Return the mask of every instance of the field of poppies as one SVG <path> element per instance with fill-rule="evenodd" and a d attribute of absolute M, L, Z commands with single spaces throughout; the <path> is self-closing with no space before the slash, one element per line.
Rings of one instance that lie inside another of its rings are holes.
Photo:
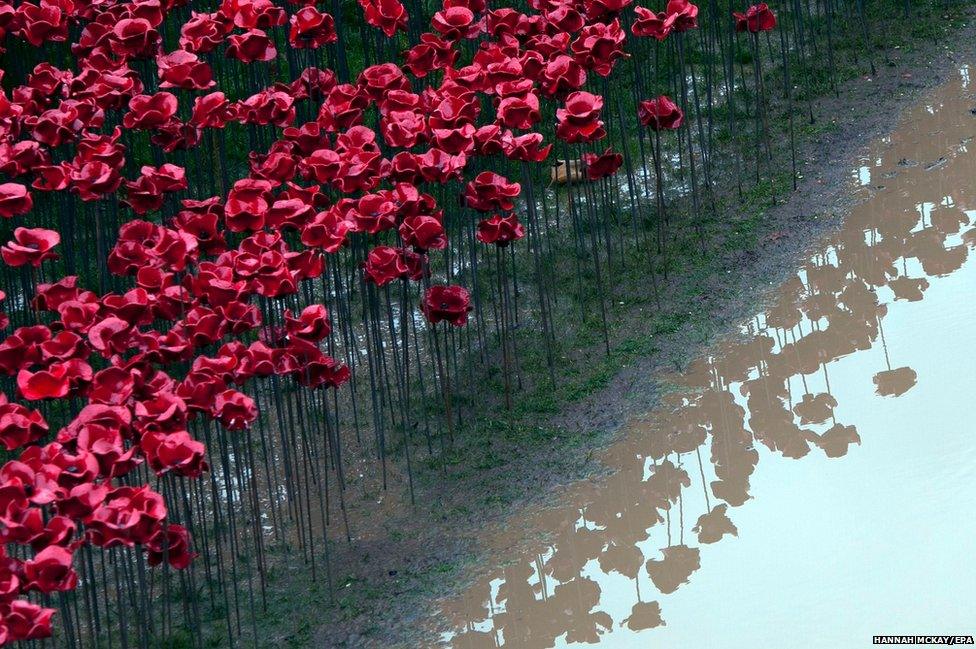
<path fill-rule="evenodd" d="M 484 0 L 330 2 L 253 0 L 189 3 L 184 0 L 0 2 L 0 244 L 0 438 L 7 462 L 0 469 L 0 644 L 51 637 L 58 646 L 163 646 L 177 635 L 193 646 L 236 642 L 244 632 L 257 636 L 255 612 L 266 605 L 269 547 L 291 543 L 313 576 L 330 580 L 329 540 L 344 536 L 347 458 L 371 457 L 384 485 L 392 463 L 411 491 L 415 454 L 442 454 L 460 433 L 485 367 L 499 377 L 498 407 L 512 408 L 522 381 L 520 339 L 545 352 L 553 389 L 562 315 L 586 293 L 599 295 L 594 313 L 606 335 L 616 269 L 636 264 L 655 297 L 674 255 L 709 254 L 704 228 L 718 193 L 764 178 L 776 147 L 788 147 L 812 92 L 792 77 L 833 87 L 835 41 L 855 42 L 865 74 L 876 66 L 870 31 L 878 14 L 906 21 L 943 3 L 792 0 L 751 6 L 729 0 L 672 0 L 639 7 L 630 0 L 533 0 L 510 7 L 488 6 Z M 771 141 L 771 97 L 789 124 L 787 141 Z M 673 246 L 679 229 L 698 232 L 694 250 Z M 736 170 L 732 179 L 714 172 L 722 160 Z"/>

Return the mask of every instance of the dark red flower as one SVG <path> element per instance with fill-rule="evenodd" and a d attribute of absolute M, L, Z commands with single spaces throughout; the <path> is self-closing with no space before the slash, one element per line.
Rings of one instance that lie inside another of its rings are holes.
<path fill-rule="evenodd" d="M 270 208 L 270 193 L 273 186 L 268 180 L 244 179 L 236 182 L 228 194 L 227 201 L 224 207 L 224 215 L 227 228 L 234 232 L 256 231 L 261 229 L 264 225 L 267 214 Z"/>
<path fill-rule="evenodd" d="M 273 60 L 277 55 L 277 51 L 272 41 L 264 31 L 259 29 L 250 29 L 242 34 L 236 34 L 229 37 L 225 55 L 229 58 L 234 58 L 245 63 L 251 63 L 257 61 L 267 62 Z"/>
<path fill-rule="evenodd" d="M 525 232 L 523 227 L 514 214 L 510 214 L 504 217 L 496 214 L 479 222 L 477 228 L 477 239 L 486 244 L 494 244 L 500 247 L 504 247 L 524 237 Z"/>
<path fill-rule="evenodd" d="M 353 228 L 352 223 L 335 207 L 319 213 L 302 229 L 302 243 L 307 246 L 319 247 L 330 253 L 335 253 L 347 242 L 347 235 Z"/>
<path fill-rule="evenodd" d="M 25 186 L 17 183 L 2 183 L 0 186 L 0 217 L 7 218 L 24 214 L 30 211 L 33 205 L 32 197 Z"/>
<path fill-rule="evenodd" d="M 443 225 L 440 220 L 432 216 L 423 215 L 405 217 L 399 227 L 399 234 L 404 245 L 413 247 L 418 250 L 424 251 L 445 248 L 447 244 L 447 238 Z"/>
<path fill-rule="evenodd" d="M 91 542 L 102 547 L 129 546 L 147 543 L 159 530 L 161 522 L 166 518 L 167 510 L 162 495 L 154 491 L 147 485 L 136 487 L 125 486 L 114 489 L 108 493 L 103 503 L 99 505 L 85 521 Z"/>
<path fill-rule="evenodd" d="M 223 92 L 215 92 L 195 99 L 190 123 L 201 128 L 207 127 L 218 128 L 223 128 L 232 116 L 230 105 Z"/>
<path fill-rule="evenodd" d="M 397 0 L 359 0 L 360 7 L 362 7 L 367 24 L 382 30 L 387 37 L 393 37 L 397 30 L 406 29 L 408 15 L 403 5 Z"/>
<path fill-rule="evenodd" d="M 222 19 L 216 12 L 211 14 L 191 12 L 191 18 L 182 25 L 179 44 L 182 49 L 197 53 L 204 53 L 212 51 L 222 43 L 226 35 L 234 25 Z"/>
<path fill-rule="evenodd" d="M 328 336 L 331 331 L 331 325 L 328 311 L 324 305 L 314 304 L 304 308 L 298 318 L 294 318 L 290 310 L 286 309 L 284 315 L 286 331 L 289 335 L 313 341 L 318 341 Z"/>
<path fill-rule="evenodd" d="M 357 201 L 355 207 L 349 210 L 347 216 L 352 222 L 356 231 L 375 234 L 395 228 L 397 219 L 397 207 L 392 198 L 387 192 L 366 194 Z"/>
<path fill-rule="evenodd" d="M 396 91 L 407 93 L 411 92 L 411 84 L 399 66 L 393 63 L 385 63 L 368 67 L 358 76 L 357 85 L 366 96 L 375 101 L 381 101 L 390 93 Z"/>
<path fill-rule="evenodd" d="M 73 487 L 62 497 L 57 502 L 57 509 L 59 513 L 70 518 L 79 519 L 87 518 L 93 511 L 103 503 L 109 491 L 107 486 L 88 482 Z M 98 427 L 103 430 L 110 430 L 103 426 Z"/>
<path fill-rule="evenodd" d="M 22 397 L 28 400 L 39 400 L 53 398 L 61 398 L 67 395 L 70 389 L 71 369 L 69 363 L 55 363 L 47 368 L 33 372 L 22 368 L 17 375 L 17 384 Z"/>
<path fill-rule="evenodd" d="M 58 545 L 51 545 L 38 552 L 33 559 L 26 561 L 24 565 L 24 573 L 26 581 L 25 587 L 45 593 L 73 590 L 77 586 L 78 577 L 72 566 L 72 551 Z"/>
<path fill-rule="evenodd" d="M 591 24 L 585 27 L 578 38 L 574 40 L 571 47 L 575 58 L 583 67 L 594 71 L 598 74 L 605 77 L 609 76 L 617 59 L 626 56 L 622 48 L 626 36 L 618 20 L 614 19 L 610 24 L 599 23 Z"/>
<path fill-rule="evenodd" d="M 137 17 L 120 19 L 112 28 L 111 48 L 114 53 L 126 58 L 148 57 L 154 55 L 160 43 L 160 36 L 147 19 Z"/>
<path fill-rule="evenodd" d="M 683 122 L 684 113 L 671 99 L 663 95 L 657 98 L 643 101 L 638 105 L 638 116 L 641 123 L 655 131 L 662 130 L 671 130 L 680 128 Z"/>
<path fill-rule="evenodd" d="M 167 92 L 160 92 L 153 95 L 136 95 L 129 102 L 129 111 L 123 116 L 123 125 L 129 129 L 147 129 L 159 127 L 168 121 L 175 115 L 178 108 L 177 98 L 172 94 Z"/>
<path fill-rule="evenodd" d="M 156 60 L 159 77 L 161 81 L 160 88 L 167 88 L 175 87 L 188 90 L 203 90 L 214 86 L 213 74 L 209 64 L 200 60 L 196 54 L 185 50 L 176 50 L 168 54 L 159 56 Z"/>
<path fill-rule="evenodd" d="M 449 40 L 469 39 L 477 37 L 484 30 L 485 24 L 484 19 L 478 19 L 472 10 L 464 6 L 451 6 L 435 13 L 431 20 L 431 26 L 445 38 Z"/>
<path fill-rule="evenodd" d="M 327 13 L 321 12 L 313 6 L 306 6 L 291 16 L 290 22 L 289 41 L 294 48 L 318 48 L 326 44 L 336 42 L 337 36 L 333 17 Z"/>
<path fill-rule="evenodd" d="M 257 418 L 259 414 L 254 400 L 239 391 L 230 389 L 219 393 L 213 401 L 212 414 L 229 430 L 233 431 L 247 429 Z"/>
<path fill-rule="evenodd" d="M 421 307 L 423 314 L 433 325 L 444 320 L 455 326 L 461 326 L 467 323 L 468 313 L 472 310 L 470 294 L 465 288 L 455 285 L 436 285 L 430 287 L 425 293 Z"/>
<path fill-rule="evenodd" d="M 0 606 L 0 612 L 3 618 L 3 623 L 10 640 L 30 640 L 51 637 L 51 620 L 55 612 L 54 608 L 43 608 L 26 600 L 17 599 Z"/>
<path fill-rule="evenodd" d="M 115 192 L 123 180 L 118 170 L 102 161 L 92 161 L 70 167 L 69 175 L 72 191 L 77 192 L 83 201 L 89 201 L 101 199 L 104 195 Z"/>
<path fill-rule="evenodd" d="M 559 53 L 550 59 L 540 73 L 540 87 L 547 96 L 561 97 L 573 91 L 581 89 L 586 81 L 586 73 L 581 64 L 575 59 L 563 53 Z"/>
<path fill-rule="evenodd" d="M 218 14 L 224 17 L 236 27 L 244 29 L 260 28 L 267 29 L 285 24 L 287 17 L 284 10 L 276 5 L 270 0 L 223 0 L 220 5 Z"/>
<path fill-rule="evenodd" d="M 638 37 L 652 37 L 660 41 L 664 41 L 671 31 L 673 25 L 673 21 L 668 21 L 667 16 L 664 12 L 656 13 L 649 9 L 638 6 L 633 9 L 637 17 L 632 25 L 631 30 L 634 35 Z"/>
<path fill-rule="evenodd" d="M 574 7 L 572 3 L 558 3 L 551 9 L 546 9 L 543 14 L 546 23 L 557 31 L 569 34 L 577 32 L 582 29 L 585 23 L 584 17 Z"/>
<path fill-rule="evenodd" d="M 454 65 L 459 53 L 453 49 L 452 43 L 432 33 L 423 33 L 421 37 L 421 42 L 409 50 L 404 57 L 404 67 L 410 71 L 416 78 L 423 78 L 432 71 L 449 67 Z"/>
<path fill-rule="evenodd" d="M 541 120 L 540 104 L 538 96 L 533 92 L 508 96 L 500 99 L 497 110 L 498 121 L 507 127 L 521 129 L 528 129 Z"/>
<path fill-rule="evenodd" d="M 383 116 L 380 123 L 381 131 L 387 144 L 393 147 L 406 148 L 412 147 L 422 140 L 427 130 L 426 122 L 423 114 L 418 111 L 402 111 L 394 110 Z"/>
<path fill-rule="evenodd" d="M 369 253 L 363 267 L 366 278 L 378 286 L 382 286 L 396 279 L 406 276 L 410 270 L 404 258 L 402 249 L 386 246 L 376 246 Z"/>
<path fill-rule="evenodd" d="M 17 8 L 16 12 L 17 22 L 20 26 L 18 34 L 34 47 L 39 47 L 46 41 L 59 42 L 67 40 L 69 14 L 72 8 L 72 3 L 61 3 L 48 0 L 40 0 L 39 6 L 29 2 L 22 2 Z"/>
<path fill-rule="evenodd" d="M 37 228 L 27 228 L 19 227 L 14 230 L 14 239 L 3 245 L 0 249 L 0 254 L 7 265 L 17 267 L 29 264 L 36 268 L 40 266 L 43 260 L 57 258 L 57 254 L 53 252 L 53 248 L 60 242 L 60 236 L 56 231 Z"/>
<path fill-rule="evenodd" d="M 601 139 L 607 134 L 599 117 L 600 113 L 603 107 L 603 97 L 584 91 L 577 91 L 568 96 L 563 107 L 556 110 L 557 126 L 556 133 L 558 137 L 570 143 L 591 142 Z"/>
<path fill-rule="evenodd" d="M 48 431 L 48 426 L 41 413 L 35 410 L 31 410 L 19 404 L 8 402 L 5 395 L 0 394 L 0 440 L 8 451 L 27 445 L 43 437 Z"/>
<path fill-rule="evenodd" d="M 736 32 L 742 32 L 747 31 L 754 34 L 765 31 L 769 31 L 775 28 L 777 23 L 776 17 L 766 3 L 758 3 L 760 4 L 750 6 L 745 13 L 732 12 L 734 13 Z"/>
<path fill-rule="evenodd" d="M 699 10 L 697 6 L 688 0 L 669 0 L 666 9 L 667 18 L 673 25 L 672 29 L 676 32 L 682 32 L 692 29 L 697 28 L 697 18 Z"/>
<path fill-rule="evenodd" d="M 181 476 L 194 478 L 199 476 L 208 469 L 204 444 L 192 438 L 186 430 L 178 430 L 170 433 L 159 431 L 148 431 L 140 438 L 140 445 L 144 452 L 151 468 L 160 476 L 171 472 Z"/>
<path fill-rule="evenodd" d="M 509 211 L 514 208 L 513 198 L 519 195 L 522 186 L 518 183 L 509 182 L 507 178 L 493 172 L 487 171 L 481 173 L 468 183 L 465 190 L 465 200 L 468 206 L 474 209 L 486 212 L 498 210 Z"/>
<path fill-rule="evenodd" d="M 552 144 L 542 146 L 544 139 L 542 133 L 527 133 L 515 137 L 511 132 L 507 132 L 502 139 L 504 154 L 510 159 L 537 163 L 547 159 L 552 149 Z"/>
<path fill-rule="evenodd" d="M 587 178 L 590 180 L 597 180 L 615 174 L 623 163 L 623 156 L 613 151 L 612 148 L 607 148 L 602 154 L 586 153 L 583 154 L 583 161 L 586 168 Z"/>
<path fill-rule="evenodd" d="M 151 566 L 161 565 L 165 560 L 174 569 L 181 570 L 186 569 L 198 554 L 190 551 L 190 538 L 188 530 L 180 524 L 169 524 L 165 529 L 158 532 L 150 540 L 147 544 L 147 563 Z"/>

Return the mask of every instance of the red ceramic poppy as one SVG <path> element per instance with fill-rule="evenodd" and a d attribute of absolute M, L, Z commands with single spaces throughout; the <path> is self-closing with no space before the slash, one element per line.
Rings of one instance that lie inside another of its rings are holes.
<path fill-rule="evenodd" d="M 754 34 L 774 29 L 777 23 L 775 15 L 765 2 L 750 6 L 745 13 L 732 12 L 735 20 L 736 32 L 742 32 L 747 31 Z"/>
<path fill-rule="evenodd" d="M 667 96 L 663 95 L 657 98 L 643 101 L 638 105 L 638 116 L 641 123 L 655 131 L 662 130 L 671 130 L 680 128 L 683 122 L 684 115 L 682 110 Z"/>
<path fill-rule="evenodd" d="M 494 215 L 487 219 L 480 221 L 477 227 L 477 237 L 479 241 L 488 244 L 494 244 L 500 247 L 504 247 L 524 237 L 525 230 L 513 213 L 506 216 Z"/>
<path fill-rule="evenodd" d="M 467 323 L 468 313 L 472 310 L 470 294 L 464 287 L 454 285 L 450 286 L 436 285 L 430 287 L 425 293 L 421 308 L 427 319 L 433 324 L 444 321 L 456 326 L 462 326 Z"/>
<path fill-rule="evenodd" d="M 14 230 L 14 239 L 3 245 L 0 249 L 0 254 L 7 265 L 16 267 L 28 264 L 34 267 L 39 267 L 44 260 L 57 258 L 57 254 L 52 250 L 60 241 L 60 236 L 56 231 L 38 228 L 27 228 L 19 227 Z"/>
<path fill-rule="evenodd" d="M 489 171 L 481 173 L 473 180 L 468 183 L 465 190 L 465 199 L 468 206 L 474 209 L 485 212 L 498 210 L 509 211 L 514 208 L 513 198 L 519 195 L 521 188 L 520 184 L 511 182 L 503 176 Z"/>
<path fill-rule="evenodd" d="M 611 148 L 607 148 L 602 154 L 584 153 L 582 158 L 585 165 L 588 180 L 596 180 L 607 177 L 616 173 L 623 163 L 623 156 L 619 153 L 614 152 Z"/>

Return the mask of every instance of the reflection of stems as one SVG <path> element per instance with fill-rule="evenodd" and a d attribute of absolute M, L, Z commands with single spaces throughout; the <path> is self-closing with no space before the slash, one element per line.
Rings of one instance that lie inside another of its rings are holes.
<path fill-rule="evenodd" d="M 710 513 L 711 509 L 707 486 L 706 480 L 703 468 L 703 462 L 701 457 L 700 446 L 696 446 L 696 453 L 700 471 L 702 482 L 703 490 L 707 509 Z"/>
<path fill-rule="evenodd" d="M 684 530 L 683 523 L 683 490 L 679 483 L 678 491 L 679 490 L 678 496 L 679 516 L 679 544 L 684 546 L 683 535 Z M 679 452 L 677 455 L 677 467 L 681 470 L 681 456 Z"/>
<path fill-rule="evenodd" d="M 881 318 L 876 316 L 876 322 L 879 330 L 880 338 L 881 338 L 883 351 L 887 368 L 890 372 L 891 368 L 891 365 L 883 329 L 881 322 Z"/>

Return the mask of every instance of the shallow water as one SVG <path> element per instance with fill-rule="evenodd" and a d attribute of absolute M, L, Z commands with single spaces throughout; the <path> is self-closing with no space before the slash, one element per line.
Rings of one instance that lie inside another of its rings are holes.
<path fill-rule="evenodd" d="M 459 599 L 444 604 L 442 618 L 451 627 L 440 640 L 459 649 L 490 647 L 556 647 L 585 642 L 611 648 L 868 647 L 874 634 L 976 634 L 976 517 L 973 513 L 976 473 L 976 433 L 972 405 L 976 395 L 976 344 L 971 333 L 976 309 L 976 169 L 976 120 L 969 68 L 963 67 L 943 86 L 903 116 L 893 134 L 873 144 L 852 173 L 865 200 L 852 210 L 841 232 L 823 244 L 779 291 L 771 307 L 743 326 L 741 334 L 672 379 L 674 389 L 658 409 L 628 424 L 620 440 L 599 458 L 612 470 L 606 480 L 572 486 L 553 508 L 522 515 L 506 532 L 489 532 L 483 541 L 493 548 L 522 547 L 522 553 L 500 550 L 482 578 Z M 549 539 L 524 550 L 528 538 Z"/>

